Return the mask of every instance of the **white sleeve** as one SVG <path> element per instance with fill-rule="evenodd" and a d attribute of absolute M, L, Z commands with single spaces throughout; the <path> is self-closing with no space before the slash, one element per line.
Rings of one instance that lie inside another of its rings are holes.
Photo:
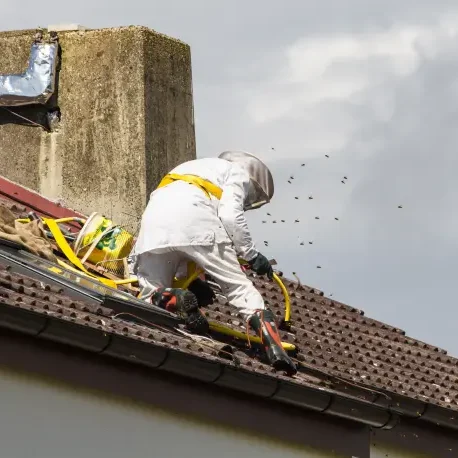
<path fill-rule="evenodd" d="M 223 193 L 219 203 L 218 216 L 226 230 L 228 235 L 233 243 L 238 256 L 247 261 L 250 261 L 256 257 L 258 253 L 251 236 L 245 216 L 244 207 L 244 200 L 248 192 L 249 182 L 249 176 L 244 170 L 238 167 L 231 167 L 225 183 L 222 189 Z"/>

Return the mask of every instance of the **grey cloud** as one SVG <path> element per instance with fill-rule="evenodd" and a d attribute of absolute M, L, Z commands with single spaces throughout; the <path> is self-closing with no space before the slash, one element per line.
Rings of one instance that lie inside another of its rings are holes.
<path fill-rule="evenodd" d="M 288 244 L 279 228 L 273 230 L 269 251 L 287 272 L 300 271 L 302 282 L 317 286 L 341 299 L 365 310 L 369 315 L 401 327 L 418 338 L 436 343 L 457 355 L 458 347 L 453 323 L 458 319 L 458 307 L 454 304 L 456 276 L 458 268 L 458 217 L 455 210 L 458 196 L 457 166 L 458 124 L 458 46 L 454 44 L 433 59 L 424 59 L 416 72 L 405 78 L 392 79 L 384 86 L 368 91 L 365 97 L 373 97 L 377 91 L 393 91 L 395 103 L 391 119 L 379 121 L 370 108 L 369 99 L 357 110 L 349 110 L 359 119 L 360 127 L 357 132 L 340 151 L 332 151 L 330 160 L 313 159 L 308 167 L 314 172 L 304 177 L 303 191 L 313 190 L 319 210 L 326 213 L 329 218 L 320 220 L 320 231 L 316 227 L 308 201 L 295 208 L 287 185 L 280 185 L 278 195 L 279 202 L 271 205 L 273 216 L 289 202 L 291 216 L 301 215 L 301 228 L 289 224 Z M 307 245 L 301 250 L 293 235 L 295 230 L 302 234 L 319 237 L 311 249 Z M 347 169 L 349 190 L 338 190 L 337 175 Z M 298 166 L 299 160 L 275 168 L 282 180 L 288 172 Z M 330 218 L 331 210 L 343 212 L 337 225 Z M 316 271 L 316 264 L 322 264 L 323 270 Z M 254 222 L 256 232 L 264 230 Z"/>

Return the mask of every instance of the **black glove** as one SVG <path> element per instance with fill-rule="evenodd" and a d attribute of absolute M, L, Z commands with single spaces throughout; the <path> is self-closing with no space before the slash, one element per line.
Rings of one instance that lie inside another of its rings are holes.
<path fill-rule="evenodd" d="M 213 290 L 207 282 L 199 278 L 198 278 L 189 285 L 188 290 L 192 292 L 196 296 L 198 303 L 200 307 L 209 305 L 213 304 L 215 298 L 216 298 L 215 294 Z"/>
<path fill-rule="evenodd" d="M 265 256 L 260 253 L 259 253 L 254 259 L 249 262 L 251 269 L 259 275 L 264 275 L 266 274 L 271 281 L 273 277 L 273 269 L 269 261 Z"/>

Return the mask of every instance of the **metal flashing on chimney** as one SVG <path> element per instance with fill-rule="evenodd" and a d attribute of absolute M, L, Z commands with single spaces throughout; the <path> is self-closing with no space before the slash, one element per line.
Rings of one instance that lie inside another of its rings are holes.
<path fill-rule="evenodd" d="M 58 51 L 59 48 L 56 36 L 49 42 L 44 42 L 41 32 L 38 32 L 31 46 L 30 55 L 27 68 L 22 74 L 6 74 L 0 75 L 0 107 L 13 107 L 36 104 L 45 105 L 55 92 L 56 82 Z M 5 108 L 8 112 L 12 111 Z"/>

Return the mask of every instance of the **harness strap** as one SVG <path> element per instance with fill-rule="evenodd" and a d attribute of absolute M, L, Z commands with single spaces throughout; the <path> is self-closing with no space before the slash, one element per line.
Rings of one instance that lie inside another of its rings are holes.
<path fill-rule="evenodd" d="M 183 181 L 194 185 L 198 187 L 206 193 L 209 198 L 213 195 L 216 199 L 220 200 L 223 192 L 222 189 L 209 181 L 197 176 L 192 175 L 167 174 L 161 181 L 156 189 L 166 186 L 171 183 L 175 181 Z"/>

